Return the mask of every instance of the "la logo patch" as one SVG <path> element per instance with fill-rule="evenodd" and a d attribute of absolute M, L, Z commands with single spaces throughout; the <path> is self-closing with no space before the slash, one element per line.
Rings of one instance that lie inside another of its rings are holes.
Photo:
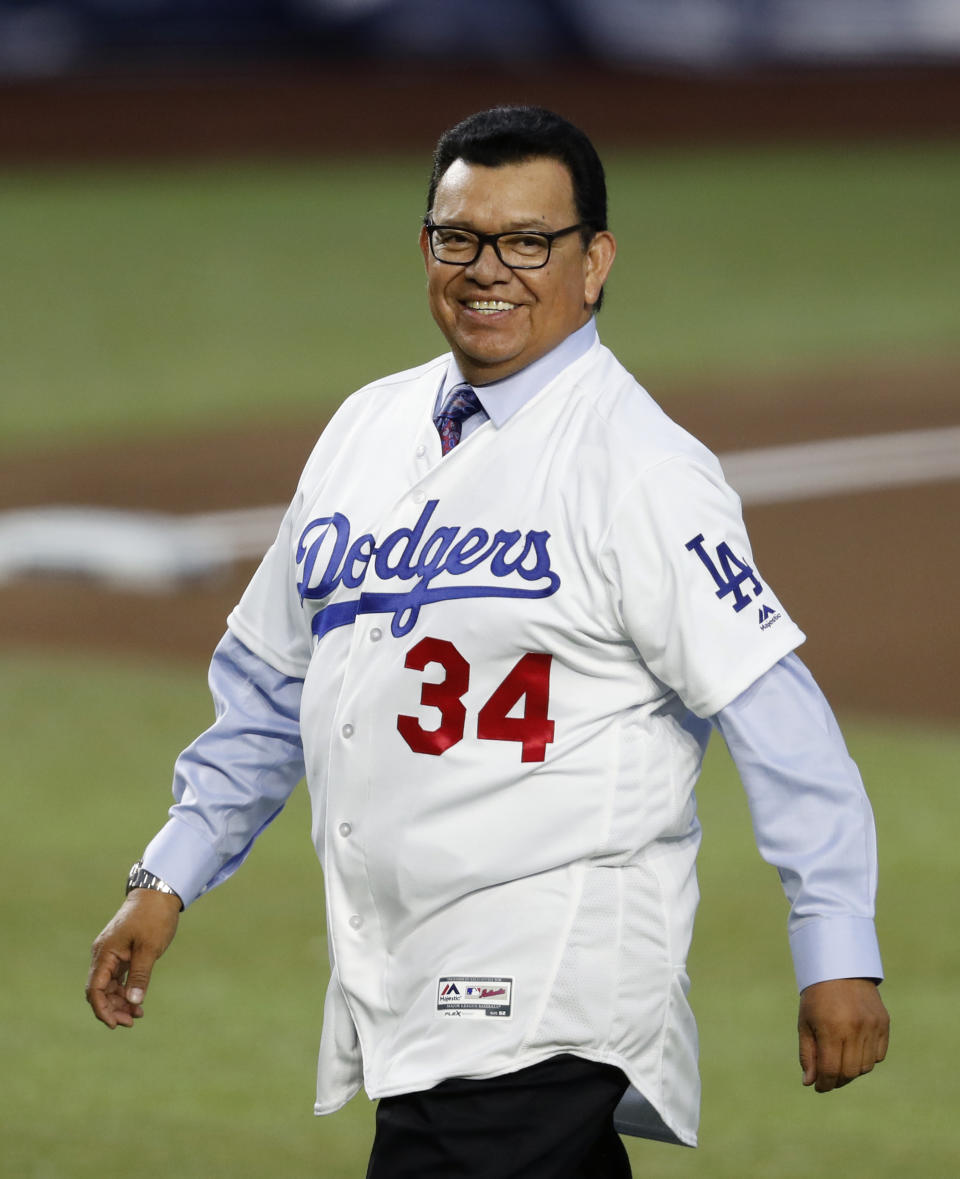
<path fill-rule="evenodd" d="M 732 595 L 732 607 L 735 612 L 740 612 L 755 598 L 762 594 L 763 586 L 750 565 L 734 553 L 725 540 L 716 547 L 716 559 L 706 552 L 704 534 L 699 534 L 686 543 L 685 548 L 696 554 L 709 573 L 717 587 L 716 596 L 722 598 Z M 744 582 L 749 582 L 752 595 L 743 589 Z"/>

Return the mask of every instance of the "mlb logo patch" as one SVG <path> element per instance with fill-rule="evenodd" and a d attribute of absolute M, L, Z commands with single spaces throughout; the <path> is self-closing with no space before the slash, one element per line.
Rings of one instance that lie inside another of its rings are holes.
<path fill-rule="evenodd" d="M 446 976 L 438 980 L 437 1016 L 449 1018 L 511 1018 L 513 978 L 501 976 Z"/>

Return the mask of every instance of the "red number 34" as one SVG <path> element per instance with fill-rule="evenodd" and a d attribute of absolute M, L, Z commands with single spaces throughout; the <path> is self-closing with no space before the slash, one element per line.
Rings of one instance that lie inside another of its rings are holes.
<path fill-rule="evenodd" d="M 551 655 L 543 653 L 524 654 L 477 713 L 477 736 L 479 740 L 512 741 L 522 744 L 521 762 L 544 761 L 547 744 L 553 742 L 555 725 L 548 717 Z M 461 699 L 469 688 L 470 665 L 453 644 L 446 640 L 428 637 L 417 643 L 408 653 L 405 663 L 406 668 L 422 671 L 430 664 L 439 664 L 446 674 L 440 683 L 422 683 L 420 705 L 436 707 L 440 713 L 440 725 L 434 729 L 425 729 L 417 717 L 401 714 L 397 720 L 398 731 L 414 752 L 438 756 L 464 738 L 467 713 Z M 524 703 L 522 716 L 507 715 L 522 699 Z"/>

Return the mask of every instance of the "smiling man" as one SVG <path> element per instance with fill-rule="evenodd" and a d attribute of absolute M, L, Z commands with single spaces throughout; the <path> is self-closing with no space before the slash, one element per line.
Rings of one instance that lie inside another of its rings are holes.
<path fill-rule="evenodd" d="M 735 496 L 712 454 L 672 422 L 599 340 L 594 319 L 614 257 L 602 165 L 585 134 L 548 110 L 520 107 L 483 111 L 446 132 L 437 146 L 421 240 L 431 311 L 451 350 L 416 369 L 383 378 L 347 399 L 316 445 L 276 540 L 233 613 L 210 669 L 218 720 L 177 761 L 171 817 L 130 872 L 127 901 L 95 943 L 87 993 L 97 1017 L 113 1029 L 140 1019 L 153 965 L 173 937 L 181 910 L 234 872 L 305 772 L 313 806 L 315 846 L 324 870 L 331 966 L 318 1071 L 316 1113 L 336 1111 L 362 1086 L 380 1102 L 367 1179 L 626 1179 L 631 1169 L 617 1130 L 694 1146 L 699 1103 L 696 1037 L 685 966 L 697 901 L 696 864 L 700 835 L 693 792 L 711 730 L 722 733 L 744 781 L 760 853 L 778 868 L 791 908 L 788 928 L 800 997 L 799 1042 L 803 1084 L 831 1092 L 869 1071 L 885 1056 L 888 1020 L 876 986 L 882 974 L 874 927 L 875 839 L 869 802 L 825 700 L 794 651 L 804 638 L 756 567 Z"/>
<path fill-rule="evenodd" d="M 604 227 L 605 212 L 577 209 L 571 173 L 561 160 L 545 157 L 491 166 L 455 159 L 436 181 L 430 211 L 421 234 L 421 247 L 427 264 L 430 307 L 437 324 L 449 342 L 464 379 L 475 385 L 487 385 L 515 373 L 548 353 L 591 318 L 615 253 L 614 238 Z"/>

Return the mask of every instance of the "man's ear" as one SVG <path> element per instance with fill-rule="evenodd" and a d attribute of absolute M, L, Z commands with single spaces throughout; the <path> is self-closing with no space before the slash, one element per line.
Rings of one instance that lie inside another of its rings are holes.
<path fill-rule="evenodd" d="M 616 242 L 610 231 L 601 231 L 594 235 L 586 249 L 584 259 L 584 283 L 585 303 L 592 306 L 596 303 L 613 263 L 616 252 Z"/>

